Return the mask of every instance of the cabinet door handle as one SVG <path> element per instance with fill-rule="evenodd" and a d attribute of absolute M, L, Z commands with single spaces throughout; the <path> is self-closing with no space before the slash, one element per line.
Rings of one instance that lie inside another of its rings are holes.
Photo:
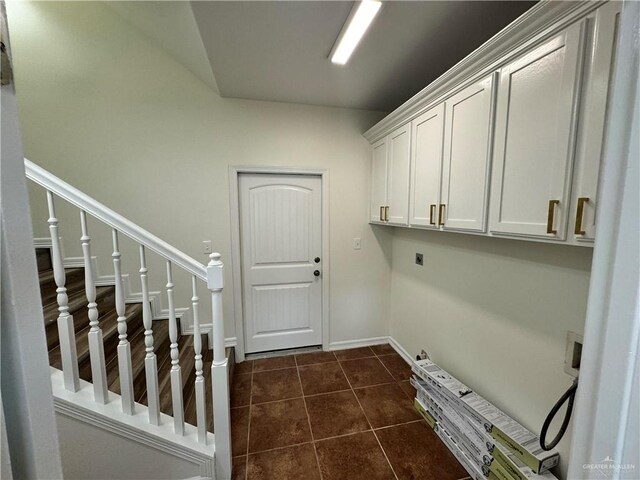
<path fill-rule="evenodd" d="M 445 204 L 440 204 L 439 211 L 438 220 L 438 224 L 439 226 L 443 226 L 444 225 L 444 221 L 443 219 Z"/>
<path fill-rule="evenodd" d="M 557 230 L 553 229 L 554 223 L 554 217 L 555 209 L 556 205 L 559 205 L 560 201 L 558 200 L 549 200 L 548 209 L 547 230 L 547 234 L 557 234 Z"/>
<path fill-rule="evenodd" d="M 385 206 L 385 221 L 389 222 L 389 208 L 390 208 L 389 206 Z"/>
<path fill-rule="evenodd" d="M 574 233 L 578 235 L 583 235 L 587 232 L 583 228 L 582 222 L 583 222 L 584 205 L 589 201 L 589 197 L 579 197 L 578 199 L 576 216 L 575 227 Z"/>
<path fill-rule="evenodd" d="M 383 220 L 384 222 L 384 207 L 382 206 L 380 206 L 380 213 L 379 215 L 381 223 Z"/>
<path fill-rule="evenodd" d="M 436 225 L 435 220 L 435 214 L 436 204 L 431 204 L 430 207 L 430 215 L 429 224 L 432 225 Z"/>

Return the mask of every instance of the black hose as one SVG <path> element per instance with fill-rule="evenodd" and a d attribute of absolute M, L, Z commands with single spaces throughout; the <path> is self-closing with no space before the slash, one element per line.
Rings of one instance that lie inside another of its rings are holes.
<path fill-rule="evenodd" d="M 560 398 L 553 407 L 546 418 L 543 424 L 540 435 L 540 445 L 543 450 L 547 451 L 552 449 L 557 445 L 564 435 L 567 429 L 571 416 L 576 392 L 578 384 L 578 379 L 577 376 L 573 383 L 565 393 Z M 548 429 L 555 416 L 566 400 L 568 400 L 568 402 L 563 422 L 555 438 L 548 444 L 546 444 L 546 437 Z"/>

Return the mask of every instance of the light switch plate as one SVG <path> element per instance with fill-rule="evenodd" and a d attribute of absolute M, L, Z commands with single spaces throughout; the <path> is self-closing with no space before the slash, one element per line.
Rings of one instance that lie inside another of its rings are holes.
<path fill-rule="evenodd" d="M 361 238 L 357 237 L 353 239 L 353 249 L 356 250 L 360 250 L 361 248 Z"/>
<path fill-rule="evenodd" d="M 202 243 L 203 254 L 208 254 L 212 253 L 213 249 L 212 248 L 212 241 L 210 240 L 204 240 Z"/>

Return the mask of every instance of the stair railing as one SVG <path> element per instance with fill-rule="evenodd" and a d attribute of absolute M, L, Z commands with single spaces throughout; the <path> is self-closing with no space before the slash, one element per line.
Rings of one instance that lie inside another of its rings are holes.
<path fill-rule="evenodd" d="M 113 248 L 112 256 L 114 275 L 118 338 L 117 357 L 121 392 L 120 397 L 123 414 L 132 415 L 136 412 L 130 343 L 128 339 L 125 298 L 123 283 L 119 234 L 124 234 L 139 245 L 145 352 L 144 362 L 149 419 L 150 424 L 157 425 L 161 422 L 157 365 L 154 344 L 152 314 L 150 306 L 146 257 L 147 249 L 154 252 L 166 260 L 167 272 L 166 288 L 169 308 L 170 373 L 174 430 L 177 435 L 184 435 L 184 404 L 177 338 L 177 321 L 174 301 L 173 266 L 178 267 L 191 274 L 193 295 L 191 299 L 194 341 L 196 418 L 198 442 L 207 444 L 206 388 L 203 373 L 202 346 L 198 295 L 197 290 L 198 282 L 205 282 L 211 294 L 212 310 L 213 360 L 211 368 L 213 417 L 215 432 L 216 471 L 220 478 L 230 478 L 231 472 L 230 406 L 222 306 L 223 268 L 219 253 L 211 253 L 208 265 L 204 265 L 37 165 L 25 158 L 25 171 L 28 178 L 46 190 L 49 215 L 48 221 L 51 238 L 52 261 L 59 313 L 57 321 L 64 382 L 66 390 L 77 392 L 80 387 L 74 321 L 69 311 L 64 265 L 59 235 L 59 222 L 56 216 L 54 195 L 80 209 L 81 239 L 85 272 L 85 285 L 90 330 L 88 334 L 90 362 L 95 401 L 102 404 L 109 402 L 103 339 L 96 302 L 96 288 L 92 269 L 91 244 L 87 223 L 87 214 L 111 227 Z"/>

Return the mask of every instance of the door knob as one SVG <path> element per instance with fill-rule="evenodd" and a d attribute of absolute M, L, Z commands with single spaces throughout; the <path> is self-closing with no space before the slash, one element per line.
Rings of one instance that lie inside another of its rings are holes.
<path fill-rule="evenodd" d="M 319 270 L 315 270 L 313 273 L 316 277 L 320 276 L 320 272 Z"/>
<path fill-rule="evenodd" d="M 315 257 L 314 261 L 315 263 L 319 263 L 321 259 L 319 258 L 321 257 Z"/>

